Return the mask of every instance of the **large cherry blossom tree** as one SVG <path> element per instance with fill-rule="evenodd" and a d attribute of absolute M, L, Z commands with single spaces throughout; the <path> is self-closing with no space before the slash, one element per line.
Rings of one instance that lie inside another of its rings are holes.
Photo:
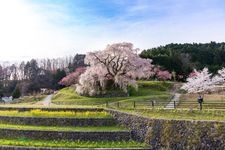
<path fill-rule="evenodd" d="M 76 89 L 77 92 L 83 95 L 89 95 L 91 96 L 99 94 L 104 93 L 107 87 L 108 81 L 111 81 L 113 87 L 118 88 L 127 93 L 127 87 L 130 86 L 137 87 L 136 79 L 148 78 L 154 74 L 153 70 L 152 60 L 148 59 L 143 59 L 139 57 L 138 53 L 138 49 L 133 48 L 133 43 L 117 43 L 107 46 L 105 50 L 101 51 L 91 52 L 86 55 L 85 59 L 85 63 L 89 65 L 85 73 L 81 75 L 79 83 Z"/>
<path fill-rule="evenodd" d="M 213 90 L 214 88 L 214 83 L 211 78 L 212 74 L 208 72 L 208 70 L 209 69 L 205 68 L 201 71 L 194 70 L 191 75 L 187 78 L 187 82 L 180 88 L 185 90 L 189 93 L 195 93 L 204 94 L 204 92 Z"/>

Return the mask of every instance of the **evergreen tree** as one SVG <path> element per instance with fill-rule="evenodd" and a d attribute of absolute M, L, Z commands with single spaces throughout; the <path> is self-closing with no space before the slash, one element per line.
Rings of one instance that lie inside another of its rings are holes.
<path fill-rule="evenodd" d="M 13 92 L 12 95 L 13 99 L 18 98 L 21 96 L 21 92 L 20 91 L 19 86 L 16 86 L 16 87 Z"/>

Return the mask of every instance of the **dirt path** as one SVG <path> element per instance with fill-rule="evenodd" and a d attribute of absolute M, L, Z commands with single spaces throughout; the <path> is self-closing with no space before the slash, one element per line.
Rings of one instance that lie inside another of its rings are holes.
<path fill-rule="evenodd" d="M 49 95 L 43 99 L 43 105 L 46 106 L 50 106 L 53 95 L 52 93 L 51 95 Z"/>
<path fill-rule="evenodd" d="M 36 103 L 35 105 L 41 105 L 46 106 L 46 107 L 51 105 L 51 101 L 53 96 L 53 94 L 49 94 L 51 95 L 46 96 L 43 100 Z"/>

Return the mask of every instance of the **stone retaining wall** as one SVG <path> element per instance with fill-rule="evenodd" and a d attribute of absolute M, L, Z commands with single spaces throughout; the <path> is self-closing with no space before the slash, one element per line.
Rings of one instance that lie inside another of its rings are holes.
<path fill-rule="evenodd" d="M 4 116 L 0 116 L 0 122 L 3 123 L 18 124 L 35 125 L 54 126 L 111 126 L 116 125 L 116 122 L 114 118 L 47 118 L 29 117 L 20 117 Z"/>
<path fill-rule="evenodd" d="M 131 135 L 134 140 L 143 141 L 150 145 L 151 149 L 175 149 L 173 150 L 180 149 L 214 149 L 223 150 L 225 147 L 225 122 L 209 121 L 195 121 L 179 120 L 175 120 L 153 119 L 149 118 L 126 113 L 113 110 L 106 110 L 109 112 L 117 119 L 118 123 L 127 127 L 131 130 Z"/>
<path fill-rule="evenodd" d="M 83 140 L 96 141 L 107 140 L 111 141 L 126 140 L 124 141 L 129 140 L 131 139 L 130 134 L 130 132 L 128 131 L 102 132 L 88 132 L 82 131 L 82 132 L 62 131 L 53 131 L 33 130 L 26 130 L 8 129 L 0 129 L 0 138 L 22 138 L 20 137 L 32 139 L 53 140 L 62 140 L 60 139 L 69 140 Z"/>

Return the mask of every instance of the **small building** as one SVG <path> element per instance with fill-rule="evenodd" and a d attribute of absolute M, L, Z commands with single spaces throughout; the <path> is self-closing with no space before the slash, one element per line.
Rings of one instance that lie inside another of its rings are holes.
<path fill-rule="evenodd" d="M 8 103 L 12 101 L 13 99 L 13 97 L 12 96 L 8 97 L 3 97 L 0 99 L 6 103 Z"/>
<path fill-rule="evenodd" d="M 50 94 L 54 93 L 54 91 L 50 89 L 45 88 L 41 88 L 41 94 Z"/>

